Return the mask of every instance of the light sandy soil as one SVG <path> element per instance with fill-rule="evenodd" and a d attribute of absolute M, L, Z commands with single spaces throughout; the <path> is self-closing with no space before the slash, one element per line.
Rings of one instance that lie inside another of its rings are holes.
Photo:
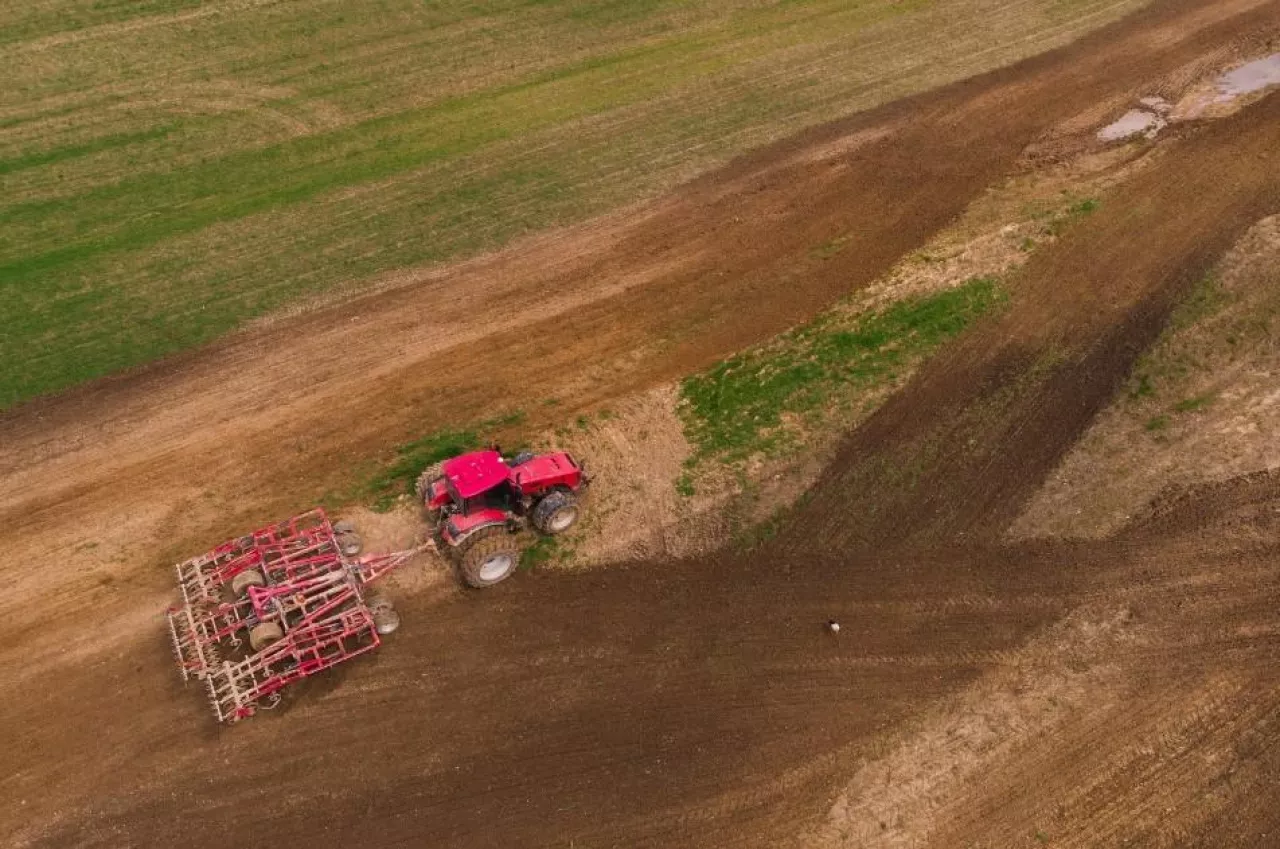
<path fill-rule="evenodd" d="M 1186 326 L 1173 326 L 1153 348 L 1122 395 L 1103 413 L 1010 530 L 1017 537 L 1056 536 L 1097 538 L 1112 534 L 1145 511 L 1163 491 L 1189 487 L 1280 467 L 1280 351 L 1274 329 L 1280 310 L 1280 218 L 1272 217 L 1259 222 L 1222 261 L 1210 277 L 1217 284 L 1206 293 L 1205 316 L 1189 316 Z"/>

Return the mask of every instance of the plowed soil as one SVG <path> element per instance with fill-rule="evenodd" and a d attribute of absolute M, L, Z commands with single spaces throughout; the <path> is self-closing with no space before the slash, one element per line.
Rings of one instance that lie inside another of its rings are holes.
<path fill-rule="evenodd" d="M 1185 126 L 1154 162 L 1086 222 L 1034 257 L 1018 278 L 1009 308 L 946 350 L 856 433 L 775 542 L 752 552 L 571 574 L 532 574 L 486 592 L 400 599 L 405 626 L 373 657 L 308 682 L 282 709 L 231 729 L 215 729 L 199 696 L 176 681 L 160 621 L 174 560 L 257 521 L 291 511 L 342 479 L 344 466 L 410 434 L 493 412 L 492 399 L 529 410 L 556 396 L 559 415 L 669 379 L 792 324 L 880 274 L 1016 165 L 1024 150 L 1076 116 L 1144 92 L 1146 82 L 1278 33 L 1280 2 L 1171 0 L 1047 56 L 827 127 L 745 159 L 659 202 L 337 308 L 281 320 L 214 349 L 17 411 L 0 421 L 0 516 L 6 560 L 0 604 L 0 723 L 11 739 L 0 758 L 0 832 L 9 846 L 395 845 L 414 846 L 960 846 L 1275 846 L 1280 735 L 1279 481 L 1265 476 L 1194 494 L 1110 541 L 1009 546 L 999 536 L 1155 337 L 1177 296 L 1259 218 L 1280 212 L 1280 100 L 1272 96 L 1223 121 Z M 852 247 L 820 262 L 813 248 L 850 235 Z M 837 638 L 821 626 L 832 615 L 844 624 Z"/>

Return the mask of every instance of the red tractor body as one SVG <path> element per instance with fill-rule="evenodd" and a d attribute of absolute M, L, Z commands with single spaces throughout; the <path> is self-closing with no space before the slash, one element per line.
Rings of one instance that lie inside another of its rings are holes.
<path fill-rule="evenodd" d="M 560 534 L 574 524 L 578 515 L 577 497 L 588 481 L 582 467 L 566 451 L 542 455 L 520 454 L 508 462 L 497 450 L 483 450 L 458 456 L 424 472 L 418 483 L 418 492 L 435 524 L 436 539 L 459 567 L 460 577 L 471 586 L 488 586 L 509 576 L 518 561 L 518 547 L 508 538 L 529 526 L 546 535 Z"/>
<path fill-rule="evenodd" d="M 508 464 L 496 450 L 484 450 L 458 456 L 441 464 L 441 474 L 433 481 L 426 497 L 426 506 L 437 511 L 453 500 L 462 501 L 479 497 L 507 485 L 520 495 L 535 497 L 550 489 L 560 486 L 577 492 L 583 481 L 582 469 L 567 452 L 534 456 L 517 463 Z"/>

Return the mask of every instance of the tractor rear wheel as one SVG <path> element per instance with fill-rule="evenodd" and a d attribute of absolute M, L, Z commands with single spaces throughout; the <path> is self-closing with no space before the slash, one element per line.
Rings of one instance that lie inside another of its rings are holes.
<path fill-rule="evenodd" d="M 428 491 L 432 483 L 443 476 L 442 463 L 437 462 L 430 465 L 420 474 L 415 483 L 415 491 L 420 502 L 425 500 Z"/>
<path fill-rule="evenodd" d="M 456 562 L 460 578 L 466 584 L 474 588 L 481 588 L 491 586 L 509 577 L 514 573 L 519 561 L 520 548 L 505 528 L 497 527 L 484 531 L 480 531 L 472 540 L 468 540 L 456 554 Z"/>
<path fill-rule="evenodd" d="M 555 490 L 544 497 L 533 507 L 530 517 L 533 524 L 538 531 L 547 535 L 555 535 L 565 532 L 577 522 L 579 511 L 576 497 L 571 493 L 560 490 Z"/>

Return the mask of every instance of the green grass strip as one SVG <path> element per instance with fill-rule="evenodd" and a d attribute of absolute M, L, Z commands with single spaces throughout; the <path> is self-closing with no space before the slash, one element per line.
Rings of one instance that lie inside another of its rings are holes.
<path fill-rule="evenodd" d="M 761 347 L 744 352 L 683 381 L 681 410 L 686 433 L 695 449 L 694 461 L 714 457 L 730 463 L 785 447 L 794 436 L 784 423 L 789 415 L 812 421 L 820 417 L 840 387 L 870 388 L 884 385 L 1003 301 L 1005 296 L 992 279 L 975 279 L 957 288 L 933 295 L 901 301 L 887 308 L 846 321 L 830 313 Z"/>

